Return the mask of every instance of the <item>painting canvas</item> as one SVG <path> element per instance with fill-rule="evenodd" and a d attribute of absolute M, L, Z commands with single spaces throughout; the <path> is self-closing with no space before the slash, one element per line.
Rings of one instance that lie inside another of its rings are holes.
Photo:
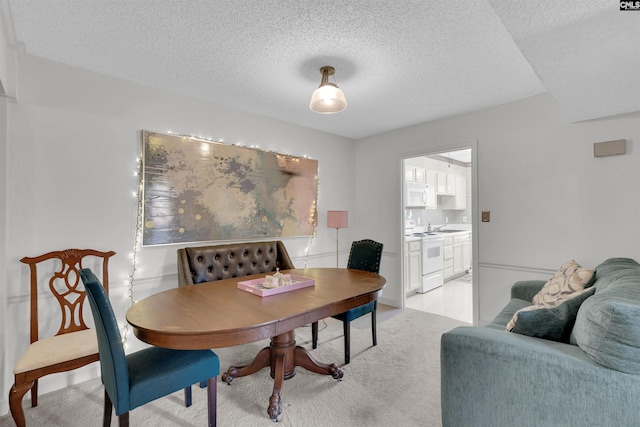
<path fill-rule="evenodd" d="M 208 241 L 248 239 L 312 235 L 316 232 L 317 212 L 318 161 L 251 148 L 220 143 L 189 137 L 143 131 L 143 246 Z"/>

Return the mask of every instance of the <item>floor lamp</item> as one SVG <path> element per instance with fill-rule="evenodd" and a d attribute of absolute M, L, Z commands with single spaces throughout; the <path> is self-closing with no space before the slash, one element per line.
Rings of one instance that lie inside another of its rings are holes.
<path fill-rule="evenodd" d="M 336 267 L 340 266 L 338 260 L 339 258 L 339 241 L 338 237 L 339 229 L 348 227 L 348 211 L 329 210 L 327 213 L 327 228 L 336 228 Z"/>

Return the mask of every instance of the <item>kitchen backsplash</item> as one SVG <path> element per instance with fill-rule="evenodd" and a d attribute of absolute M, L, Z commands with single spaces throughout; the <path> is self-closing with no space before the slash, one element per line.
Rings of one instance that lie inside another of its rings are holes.
<path fill-rule="evenodd" d="M 416 226 L 425 226 L 430 223 L 432 226 L 450 223 L 464 224 L 465 223 L 471 224 L 472 221 L 470 211 L 464 210 L 449 210 L 431 209 L 418 208 L 414 209 L 405 209 L 405 219 L 412 219 L 416 221 Z"/>

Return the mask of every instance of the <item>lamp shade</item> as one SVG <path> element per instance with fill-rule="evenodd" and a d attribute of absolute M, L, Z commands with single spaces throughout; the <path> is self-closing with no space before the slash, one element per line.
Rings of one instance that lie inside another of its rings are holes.
<path fill-rule="evenodd" d="M 310 103 L 310 109 L 315 112 L 323 114 L 329 114 L 342 111 L 347 107 L 347 103 L 343 91 L 332 83 L 326 83 L 325 85 L 318 88 L 313 92 Z"/>
<path fill-rule="evenodd" d="M 329 210 L 327 213 L 327 228 L 348 228 L 348 211 Z"/>
<path fill-rule="evenodd" d="M 342 111 L 347 107 L 346 99 L 342 90 L 334 83 L 329 82 L 329 76 L 333 76 L 335 73 L 335 69 L 330 66 L 325 66 L 320 68 L 322 79 L 319 87 L 313 92 L 309 106 L 312 111 L 323 114 L 330 114 Z"/>

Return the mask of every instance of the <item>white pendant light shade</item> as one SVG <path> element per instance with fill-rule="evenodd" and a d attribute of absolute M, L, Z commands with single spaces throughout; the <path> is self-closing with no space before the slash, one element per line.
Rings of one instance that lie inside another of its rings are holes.
<path fill-rule="evenodd" d="M 321 68 L 320 71 L 322 74 L 322 80 L 319 88 L 313 92 L 309 106 L 312 111 L 323 114 L 330 114 L 342 111 L 348 106 L 343 92 L 336 84 L 328 82 L 328 76 L 333 75 L 336 70 L 332 67 L 327 66 Z"/>

